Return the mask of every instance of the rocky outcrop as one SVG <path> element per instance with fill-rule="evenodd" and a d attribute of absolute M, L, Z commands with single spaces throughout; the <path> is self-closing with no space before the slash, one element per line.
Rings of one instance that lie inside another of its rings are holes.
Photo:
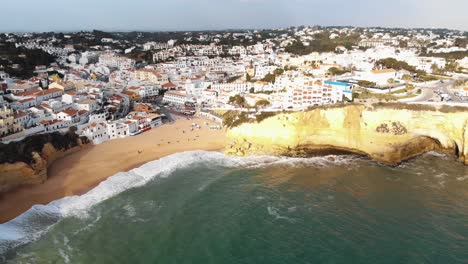
<path fill-rule="evenodd" d="M 350 105 L 340 107 L 324 109 L 318 109 L 302 112 L 280 114 L 264 120 L 260 123 L 246 123 L 228 130 L 227 135 L 231 142 L 226 149 L 226 154 L 243 156 L 260 154 L 294 156 L 307 156 L 327 154 L 354 153 L 367 156 L 379 162 L 391 165 L 397 165 L 403 161 L 432 150 L 455 154 L 463 163 L 468 164 L 468 108 L 457 109 L 453 111 L 441 111 L 434 109 L 394 109 L 386 107 L 367 107 L 363 105 Z"/>
<path fill-rule="evenodd" d="M 35 184 L 40 184 L 47 180 L 47 168 L 56 160 L 66 155 L 80 150 L 90 144 L 89 140 L 85 137 L 79 137 L 71 131 L 64 134 L 56 133 L 33 136 L 19 142 L 14 142 L 7 144 L 0 144 L 0 193 L 8 191 L 22 185 Z"/>

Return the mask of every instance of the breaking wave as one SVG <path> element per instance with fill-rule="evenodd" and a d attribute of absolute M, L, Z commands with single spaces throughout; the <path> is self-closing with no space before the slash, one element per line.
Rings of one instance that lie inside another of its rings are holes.
<path fill-rule="evenodd" d="M 361 158 L 352 155 L 340 156 L 331 155 L 322 157 L 306 158 L 295 158 L 268 156 L 236 157 L 229 157 L 219 152 L 199 151 L 192 151 L 174 154 L 145 164 L 127 172 L 120 172 L 110 177 L 88 192 L 79 196 L 71 196 L 56 200 L 46 205 L 36 205 L 18 217 L 0 226 L 0 262 L 4 261 L 5 255 L 12 249 L 37 239 L 63 218 L 70 217 L 87 217 L 87 212 L 93 206 L 130 189 L 142 186 L 155 179 L 169 177 L 175 170 L 182 169 L 197 164 L 230 168 L 254 169 L 272 166 L 312 167 L 324 167 L 348 163 Z M 129 213 L 133 212 L 128 208 Z"/>

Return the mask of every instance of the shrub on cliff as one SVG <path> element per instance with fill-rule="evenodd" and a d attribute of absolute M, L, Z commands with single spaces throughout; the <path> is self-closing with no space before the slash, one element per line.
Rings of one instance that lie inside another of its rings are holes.
<path fill-rule="evenodd" d="M 89 140 L 85 137 L 80 137 L 72 130 L 67 131 L 69 132 L 63 133 L 55 132 L 47 134 L 32 135 L 20 141 L 15 142 L 11 142 L 7 144 L 0 144 L 0 163 L 7 163 L 24 162 L 30 165 L 33 161 L 32 154 L 34 152 L 41 152 L 45 144 L 51 143 L 53 147 L 59 150 L 67 150 L 79 145 L 79 139 L 83 143 L 87 144 Z"/>
<path fill-rule="evenodd" d="M 259 123 L 265 119 L 276 115 L 278 113 L 272 112 L 263 112 L 257 115 L 256 116 L 256 121 Z"/>
<path fill-rule="evenodd" d="M 372 104 L 373 108 L 376 109 L 382 108 L 387 109 L 396 109 L 418 111 L 434 111 L 438 110 L 433 106 L 420 104 L 410 104 L 394 102 L 386 103 L 378 102 L 380 103 L 376 103 Z"/>
<path fill-rule="evenodd" d="M 360 80 L 359 82 L 358 80 L 358 85 L 362 87 L 375 87 L 377 86 L 375 82 L 372 82 L 364 80 Z"/>
<path fill-rule="evenodd" d="M 259 114 L 255 116 L 255 119 L 251 118 L 249 118 L 249 114 L 244 112 L 236 111 L 227 111 L 223 116 L 223 123 L 226 127 L 231 128 L 239 126 L 245 123 L 251 123 L 255 122 L 259 123 L 265 119 L 276 115 L 280 113 L 276 112 L 262 112 Z"/>
<path fill-rule="evenodd" d="M 467 112 L 468 114 L 468 107 L 460 106 L 454 106 L 442 105 L 444 106 L 440 107 L 439 111 L 445 113 L 452 113 L 463 112 Z"/>
<path fill-rule="evenodd" d="M 330 104 L 324 105 L 310 106 L 307 108 L 307 112 L 309 111 L 313 111 L 318 109 L 323 110 L 330 109 L 343 108 L 349 106 L 355 106 L 362 105 L 362 104 L 351 102 L 349 103 L 340 103 Z"/>

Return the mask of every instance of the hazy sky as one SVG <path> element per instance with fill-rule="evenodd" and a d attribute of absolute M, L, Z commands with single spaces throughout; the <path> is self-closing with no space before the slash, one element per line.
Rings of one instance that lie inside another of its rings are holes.
<path fill-rule="evenodd" d="M 110 30 L 189 30 L 255 28 L 268 28 L 298 25 L 336 25 L 406 27 L 432 27 L 468 30 L 468 0 L 3 0 L 0 6 L 0 31 L 70 31 L 95 29 Z"/>

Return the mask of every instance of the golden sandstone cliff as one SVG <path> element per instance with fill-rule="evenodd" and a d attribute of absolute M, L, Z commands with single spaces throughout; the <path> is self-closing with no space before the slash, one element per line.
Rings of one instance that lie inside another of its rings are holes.
<path fill-rule="evenodd" d="M 259 123 L 246 123 L 228 130 L 227 135 L 231 142 L 226 148 L 226 154 L 235 155 L 259 155 L 310 156 L 324 154 L 353 153 L 364 155 L 379 162 L 391 165 L 396 165 L 403 161 L 432 150 L 455 154 L 463 163 L 468 164 L 468 108 L 457 108 L 443 107 L 437 110 L 433 107 L 416 105 L 396 106 L 384 105 L 372 107 L 367 107 L 363 105 L 350 105 L 346 106 L 311 110 L 305 112 L 285 113 L 268 118 Z"/>
<path fill-rule="evenodd" d="M 80 150 L 89 144 L 87 138 L 81 138 L 72 132 L 63 134 L 57 133 L 33 136 L 19 142 L 13 142 L 9 144 L 1 144 L 0 149 L 0 193 L 8 191 L 22 185 L 35 184 L 43 183 L 47 178 L 47 169 L 55 160 L 66 155 Z"/>

